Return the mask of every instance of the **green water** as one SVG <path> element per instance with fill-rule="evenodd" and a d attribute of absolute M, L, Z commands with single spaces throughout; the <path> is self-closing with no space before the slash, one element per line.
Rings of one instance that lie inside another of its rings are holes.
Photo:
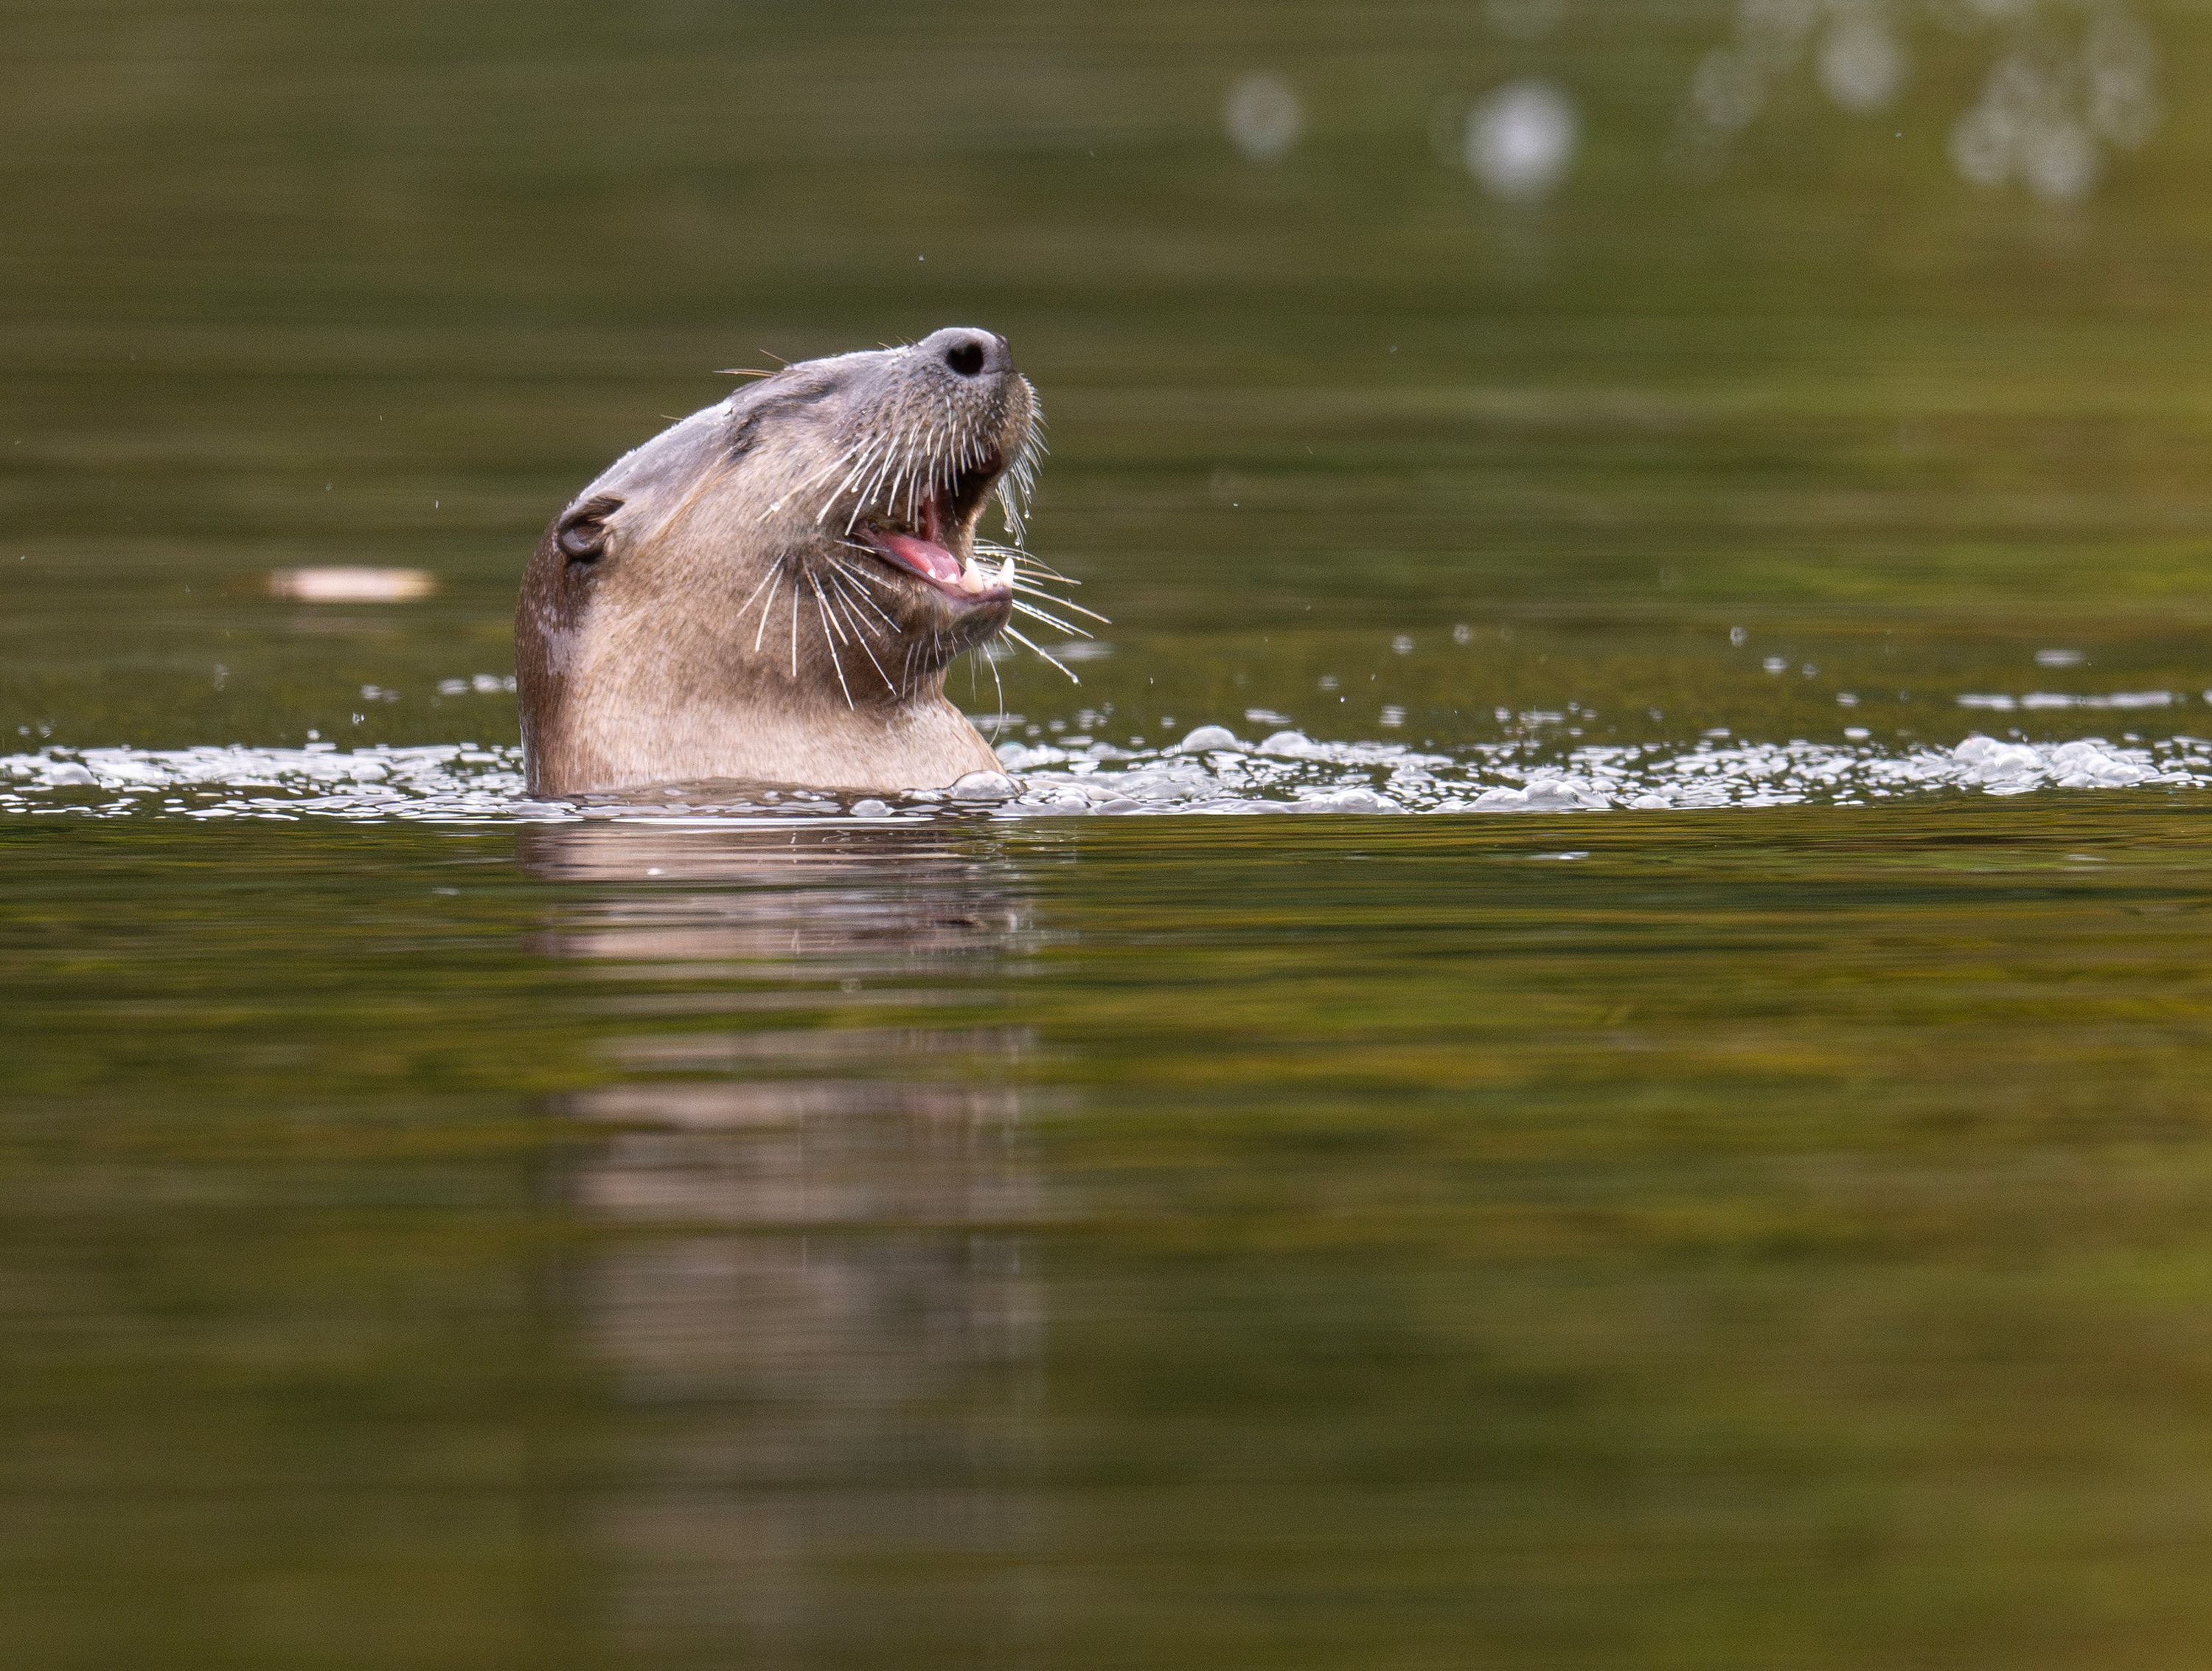
<path fill-rule="evenodd" d="M 0 819 L 0 1640 L 22 1667 L 2197 1667 L 2212 1655 L 2212 1048 L 2203 789 L 2136 787 L 1659 815 L 980 819 L 884 828 L 370 823 L 84 816 L 66 797 Z M 1721 4 L 1071 5 L 15 3 L 0 163 L 0 750 L 512 742 L 507 616 L 520 561 L 550 513 L 615 453 L 726 387 L 713 372 L 976 322 L 1007 333 L 1053 423 L 1033 540 L 1115 623 L 1077 688 L 1027 659 L 1001 666 L 1012 735 L 1162 743 L 1201 723 L 1451 750 L 1528 734 L 1687 748 L 1701 735 L 1945 751 L 1970 733 L 2145 746 L 2212 732 L 2212 325 L 2205 10 L 2142 6 L 2164 117 L 2075 197 L 1960 179 L 1952 128 L 2008 53 L 2057 64 L 2097 7 L 1893 6 L 1910 74 L 1879 112 L 1841 109 L 1804 58 L 1726 144 L 1685 140 L 1686 88 L 1738 24 Z M 1457 122 L 1488 88 L 1534 77 L 1573 100 L 1581 144 L 1553 196 L 1497 201 L 1455 160 Z M 417 566 L 441 589 L 410 605 L 310 607 L 267 597 L 267 570 L 306 562 Z M 1255 70 L 1297 88 L 1305 130 L 1271 163 L 1224 136 L 1223 96 Z M 1960 704 L 2034 694 L 2163 696 L 2129 709 Z"/>

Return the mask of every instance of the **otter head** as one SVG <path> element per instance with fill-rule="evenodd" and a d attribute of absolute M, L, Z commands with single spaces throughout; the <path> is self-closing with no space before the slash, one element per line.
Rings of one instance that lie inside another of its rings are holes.
<path fill-rule="evenodd" d="M 527 568 L 517 617 L 518 682 L 530 785 L 538 794 L 579 793 L 704 779 L 871 791 L 936 787 L 995 763 L 988 746 L 943 694 L 950 662 L 1007 628 L 1020 559 L 1008 546 L 978 553 L 977 522 L 995 495 L 1015 541 L 1038 447 L 1036 400 L 997 335 L 948 328 L 907 347 L 793 363 L 681 422 L 618 461 L 581 492 L 547 529 Z"/>

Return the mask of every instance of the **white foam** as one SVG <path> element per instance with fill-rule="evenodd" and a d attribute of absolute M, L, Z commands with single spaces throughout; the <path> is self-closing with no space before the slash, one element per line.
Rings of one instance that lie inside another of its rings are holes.
<path fill-rule="evenodd" d="M 2016 696 L 2001 693 L 1968 693 L 1955 698 L 1960 707 L 2000 711 L 2077 708 L 2094 710 L 2121 710 L 2162 708 L 2173 704 L 2178 699 L 2174 693 L 2164 690 L 2082 695 L 2048 692 L 2033 692 Z"/>
<path fill-rule="evenodd" d="M 1534 812 L 1852 804 L 1950 790 L 2008 796 L 2041 790 L 2212 786 L 2212 742 L 2185 736 L 2122 746 L 2099 738 L 2042 744 L 1971 735 L 1951 748 L 1887 749 L 1877 742 L 1756 744 L 1717 733 L 1669 745 L 1488 744 L 1437 753 L 1376 741 L 1329 742 L 1285 729 L 1249 743 L 1224 726 L 1204 726 L 1164 749 L 1005 744 L 998 750 L 1004 774 L 977 773 L 947 792 L 842 803 L 834 796 L 786 794 L 738 802 L 663 797 L 576 805 L 527 799 L 516 748 L 457 744 L 341 750 L 326 743 L 301 748 L 52 749 L 0 757 L 0 814 L 515 822 L 590 817 L 892 817 L 1188 812 L 1209 814 Z"/>
<path fill-rule="evenodd" d="M 430 818 L 444 821 L 501 820 L 568 813 L 568 808 L 529 802 L 524 796 L 518 749 L 483 750 L 471 744 L 343 751 L 321 743 L 303 748 L 198 747 L 163 751 L 118 748 L 53 750 L 0 758 L 0 813 L 70 811 L 110 816 L 155 813 L 205 817 L 249 816 Z"/>

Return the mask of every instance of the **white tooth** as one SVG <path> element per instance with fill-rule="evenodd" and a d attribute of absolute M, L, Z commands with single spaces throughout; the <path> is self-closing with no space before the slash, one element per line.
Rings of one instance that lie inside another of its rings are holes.
<path fill-rule="evenodd" d="M 1014 587 L 1017 579 L 1016 558 L 1009 553 L 997 578 L 998 584 L 1010 590 Z"/>

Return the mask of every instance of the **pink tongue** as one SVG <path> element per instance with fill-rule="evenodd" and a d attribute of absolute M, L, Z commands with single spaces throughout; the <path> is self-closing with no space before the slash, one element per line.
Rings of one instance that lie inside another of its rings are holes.
<path fill-rule="evenodd" d="M 885 532 L 875 536 L 878 544 L 901 562 L 920 574 L 946 585 L 957 585 L 963 573 L 961 562 L 949 550 L 936 543 L 913 536 Z"/>

